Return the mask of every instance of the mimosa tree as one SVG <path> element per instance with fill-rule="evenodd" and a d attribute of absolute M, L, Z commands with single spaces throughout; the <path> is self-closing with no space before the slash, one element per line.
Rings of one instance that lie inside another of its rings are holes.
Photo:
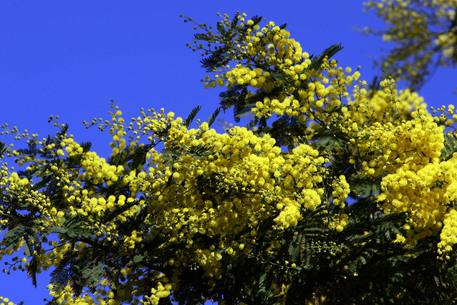
<path fill-rule="evenodd" d="M 111 134 L 111 155 L 105 159 L 69 133 L 67 125 L 56 122 L 57 134 L 46 138 L 6 129 L 27 143 L 27 148 L 16 149 L 4 144 L 2 149 L 4 157 L 12 157 L 21 170 L 14 171 L 5 163 L 0 172 L 0 224 L 4 232 L 0 250 L 7 262 L 6 272 L 17 269 L 26 271 L 35 285 L 37 273 L 51 269 L 50 304 L 172 304 L 200 304 L 209 299 L 222 304 L 447 304 L 457 299 L 456 255 L 457 231 L 457 145 L 454 129 L 457 118 L 453 105 L 431 112 L 418 94 L 408 89 L 400 90 L 393 79 L 384 79 L 376 89 L 363 82 L 360 71 L 340 66 L 334 57 L 342 46 L 332 46 L 319 55 L 309 55 L 283 26 L 238 14 L 232 18 L 224 14 L 214 30 L 205 24 L 196 24 L 198 31 L 190 48 L 203 53 L 202 63 L 208 74 L 204 81 L 206 87 L 221 87 L 220 102 L 211 118 L 204 123 L 192 124 L 199 107 L 184 119 L 162 109 L 142 110 L 138 116 L 128 120 L 114 104 L 109 119 L 95 119 L 90 123 Z M 211 127 L 219 112 L 231 109 L 238 123 L 245 115 L 246 127 L 238 126 L 219 132 Z"/>

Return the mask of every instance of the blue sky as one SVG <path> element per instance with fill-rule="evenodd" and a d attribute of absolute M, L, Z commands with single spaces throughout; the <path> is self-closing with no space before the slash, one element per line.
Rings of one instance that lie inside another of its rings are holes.
<path fill-rule="evenodd" d="M 106 116 L 112 99 L 128 114 L 136 115 L 141 107 L 164 108 L 184 117 L 196 104 L 203 107 L 199 117 L 204 120 L 218 106 L 217 91 L 202 88 L 200 81 L 205 72 L 200 68 L 198 55 L 184 46 L 192 37 L 192 27 L 179 18 L 180 13 L 191 16 L 198 21 L 214 24 L 217 20 L 216 13 L 243 11 L 250 15 L 261 15 L 278 23 L 287 23 L 293 37 L 302 43 L 303 49 L 313 53 L 318 53 L 333 43 L 342 43 L 345 49 L 336 56 L 343 66 L 361 67 L 362 77 L 370 81 L 377 72 L 372 65 L 386 47 L 378 38 L 362 35 L 357 29 L 367 25 L 380 26 L 380 22 L 371 14 L 364 13 L 361 0 L 344 1 L 336 0 L 306 1 L 256 1 L 222 0 L 166 1 L 70 0 L 64 1 L 0 0 L 0 124 L 6 122 L 22 129 L 26 128 L 43 136 L 54 131 L 47 121 L 50 114 L 60 115 L 61 120 L 70 124 L 70 130 L 79 141 L 92 140 L 95 150 L 105 155 L 108 151 L 107 137 L 101 137 L 97 129 L 86 131 L 80 122 L 99 116 Z M 47 275 L 40 276 L 38 288 L 34 288 L 24 274 L 18 273 L 11 276 L 0 275 L 0 295 L 5 295 L 16 301 L 24 300 L 26 304 L 42 304 L 46 293 Z M 441 69 L 421 92 L 429 105 L 441 105 L 456 101 L 456 95 L 451 95 L 457 80 L 455 69 Z M 231 113 L 227 113 L 227 121 L 232 119 Z"/>

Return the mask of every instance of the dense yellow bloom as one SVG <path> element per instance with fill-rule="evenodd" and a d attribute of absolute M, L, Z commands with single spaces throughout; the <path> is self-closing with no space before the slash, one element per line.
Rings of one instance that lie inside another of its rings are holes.
<path fill-rule="evenodd" d="M 447 161 L 430 163 L 419 169 L 406 165 L 400 168 L 394 173 L 390 174 L 383 178 L 382 183 L 382 187 L 383 193 L 379 196 L 379 200 L 383 201 L 382 206 L 386 212 L 405 212 L 408 216 L 408 221 L 411 226 L 412 230 L 408 231 L 409 239 L 417 239 L 429 235 L 436 234 L 441 228 L 444 220 L 445 225 L 447 218 L 448 225 L 446 229 L 443 228 L 442 235 L 445 239 L 442 244 L 451 244 L 447 238 L 449 230 L 452 230 L 451 216 L 456 212 L 448 209 L 449 204 L 457 199 L 457 154 L 454 157 Z"/>
<path fill-rule="evenodd" d="M 281 211 L 277 217 L 273 220 L 278 224 L 279 227 L 284 228 L 288 228 L 288 227 L 297 225 L 297 224 L 301 217 L 300 212 L 300 208 L 299 204 L 295 201 L 291 200 L 287 198 L 283 198 L 285 199 L 277 205 L 283 206 Z"/>
<path fill-rule="evenodd" d="M 135 168 L 130 165 L 114 165 L 94 152 L 86 150 L 70 136 L 63 137 L 60 146 L 48 147 L 59 158 L 79 158 L 81 166 L 77 169 L 69 168 L 63 162 L 57 167 L 49 168 L 49 173 L 61 177 L 62 197 L 64 204 L 57 207 L 51 204 L 51 199 L 33 188 L 33 183 L 14 172 L 2 174 L 2 184 L 12 196 L 42 211 L 42 231 L 64 225 L 69 219 L 81 217 L 87 227 L 94 231 L 98 245 L 115 248 L 126 253 L 137 251 L 157 233 L 147 228 L 156 228 L 169 237 L 161 247 L 185 244 L 184 248 L 177 250 L 168 264 L 172 266 L 192 265 L 202 269 L 208 278 L 220 278 L 221 261 L 224 255 L 232 256 L 238 253 L 250 254 L 255 245 L 259 224 L 268 219 L 272 220 L 271 229 L 284 230 L 297 226 L 305 214 L 313 211 L 323 204 L 323 180 L 327 173 L 325 163 L 327 159 L 321 156 L 318 150 L 306 144 L 300 144 L 285 155 L 270 135 L 266 134 L 260 136 L 245 128 L 235 127 L 221 134 L 204 123 L 196 128 L 187 128 L 180 117 L 175 117 L 174 113 L 157 112 L 150 109 L 127 125 L 118 111 L 114 113 L 112 123 L 102 126 L 110 129 L 110 133 L 118 136 L 113 141 L 121 141 L 130 133 L 148 137 L 152 134 L 168 133 L 162 138 L 164 150 L 162 154 L 152 147 L 145 151 L 145 163 Z M 84 293 L 76 298 L 70 285 L 62 291 L 50 289 L 58 304 L 116 304 L 122 300 L 138 305 L 138 299 L 131 295 L 109 297 L 109 287 L 106 283 L 100 286 L 100 297 L 95 299 Z M 40 254 L 43 261 L 38 272 L 61 262 L 66 256 L 85 253 L 90 247 L 85 242 L 71 243 L 50 242 L 52 250 Z M 151 294 L 144 299 L 145 304 L 157 304 L 158 300 L 170 294 L 171 284 L 157 282 L 157 287 L 150 290 Z M 135 277 L 128 265 L 118 274 L 127 280 L 122 291 L 134 290 Z M 140 227 L 125 233 L 123 225 L 141 213 L 148 213 Z M 140 139 L 126 142 L 124 149 L 114 144 L 113 157 L 141 146 Z M 196 243 L 196 238 L 202 235 L 219 240 L 216 244 Z M 336 192 L 341 199 L 347 192 L 345 181 L 341 180 L 340 187 Z M 102 191 L 113 185 L 124 188 L 122 193 Z M 35 167 L 40 160 L 31 161 L 30 168 Z M 107 217 L 112 217 L 110 222 L 103 221 Z M 119 129 L 126 133 L 119 136 Z"/>
<path fill-rule="evenodd" d="M 350 192 L 350 186 L 347 181 L 345 176 L 341 174 L 333 183 L 333 189 L 332 193 L 333 201 L 333 205 L 342 207 L 342 209 L 345 205 L 346 198 L 347 198 Z"/>
<path fill-rule="evenodd" d="M 161 298 L 167 298 L 170 294 L 170 293 L 172 286 L 169 284 L 164 285 L 160 282 L 159 281 L 156 288 L 151 288 L 151 293 L 150 295 L 145 297 L 144 301 L 142 301 L 142 304 L 147 305 L 158 305 Z"/>
<path fill-rule="evenodd" d="M 457 244 L 457 212 L 455 209 L 451 209 L 445 216 L 443 221 L 444 225 L 440 235 L 440 241 L 438 244 L 438 253 L 443 254 L 451 251 L 453 245 Z"/>
<path fill-rule="evenodd" d="M 407 164 L 413 169 L 418 169 L 431 162 L 437 162 L 441 153 L 444 141 L 444 127 L 435 124 L 434 118 L 427 110 L 422 98 L 408 90 L 398 91 L 392 81 L 383 81 L 380 89 L 370 98 L 366 90 L 356 91 L 354 101 L 349 102 L 347 110 L 343 111 L 343 130 L 348 136 L 353 144 L 355 157 L 361 160 L 363 173 L 370 176 L 381 176 L 394 172 L 400 167 Z"/>
<path fill-rule="evenodd" d="M 342 232 L 344 229 L 349 223 L 349 217 L 347 214 L 343 213 L 334 217 L 329 223 L 329 228 L 337 231 L 338 232 Z"/>
<path fill-rule="evenodd" d="M 296 117 L 303 122 L 310 120 L 318 119 L 326 123 L 330 121 L 332 111 L 336 110 L 342 105 L 341 96 L 348 97 L 348 86 L 352 86 L 360 77 L 360 72 L 338 66 L 336 61 L 323 58 L 319 69 L 313 69 L 310 54 L 302 49 L 300 43 L 291 37 L 290 32 L 270 22 L 263 27 L 249 27 L 249 20 L 245 21 L 240 18 L 241 26 L 247 28 L 240 41 L 235 47 L 240 56 L 254 56 L 256 64 L 252 66 L 239 64 L 233 67 L 227 66 L 216 71 L 212 78 L 209 74 L 205 80 L 207 86 L 211 87 L 217 84 L 229 88 L 236 86 L 246 86 L 250 91 L 245 97 L 251 99 L 256 92 L 266 92 L 266 96 L 256 101 L 251 110 L 254 115 L 259 118 L 268 118 L 275 114 L 279 116 L 286 115 Z M 281 86 L 283 81 L 287 81 L 287 86 Z M 269 67 L 268 71 L 261 67 Z M 229 22 L 225 18 L 223 22 Z"/>
<path fill-rule="evenodd" d="M 358 255 L 374 241 L 379 244 L 385 239 L 395 252 L 410 249 L 427 236 L 436 237 L 439 256 L 449 256 L 456 242 L 457 214 L 457 154 L 443 153 L 455 133 L 446 130 L 454 127 L 457 117 L 453 106 L 440 109 L 442 116 L 429 111 L 422 98 L 410 90 L 399 90 L 393 79 L 382 80 L 379 89 L 370 90 L 358 71 L 340 67 L 336 61 L 324 56 L 318 60 L 302 50 L 301 45 L 291 37 L 289 32 L 270 21 L 263 27 L 239 15 L 241 40 L 229 53 L 236 66 L 225 65 L 206 79 L 207 86 L 224 85 L 227 90 L 245 88 L 239 102 L 247 102 L 256 120 L 274 120 L 275 116 L 296 123 L 297 129 L 269 133 L 269 126 L 251 128 L 235 126 L 218 133 L 207 121 L 192 127 L 173 112 L 142 110 L 139 116 L 126 120 L 119 109 L 113 106 L 110 120 L 96 119 L 91 123 L 109 131 L 111 154 L 104 158 L 62 130 L 54 139 L 25 138 L 38 148 L 39 155 L 12 149 L 6 150 L 25 171 L 10 169 L 5 165 L 0 168 L 0 224 L 2 229 L 19 231 L 10 244 L 0 245 L 0 256 L 24 251 L 14 259 L 14 267 L 32 274 L 57 266 L 73 277 L 62 287 L 47 286 L 57 305 L 156 305 L 189 289 L 186 285 L 190 275 L 204 282 L 204 289 L 221 297 L 226 273 L 239 265 L 258 264 L 282 274 L 271 280 L 270 288 L 283 303 L 296 276 L 322 262 L 341 273 L 343 279 L 358 276 L 345 251 L 353 246 Z M 377 224 L 381 217 L 402 213 L 406 215 L 392 232 Z M 350 202 L 366 204 L 360 216 Z M 371 187 L 363 195 L 358 193 L 365 183 Z M 418 17 L 406 23 L 409 28 L 420 21 Z M 289 136 L 293 139 L 284 145 L 282 136 Z M 246 57 L 263 64 L 249 64 Z M 12 305 L 8 299 L 0 298 L 1 303 Z M 313 295 L 313 300 L 326 299 L 320 295 Z M 408 5 L 409 1 L 395 1 L 400 5 Z M 255 279 L 259 285 L 267 281 Z"/>

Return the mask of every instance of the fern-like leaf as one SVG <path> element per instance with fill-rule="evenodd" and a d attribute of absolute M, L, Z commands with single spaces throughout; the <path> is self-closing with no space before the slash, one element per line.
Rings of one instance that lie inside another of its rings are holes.
<path fill-rule="evenodd" d="M 213 123 L 214 123 L 222 108 L 223 107 L 218 107 L 212 114 L 210 118 L 208 120 L 208 126 L 211 127 Z"/>
<path fill-rule="evenodd" d="M 195 107 L 194 107 L 189 114 L 185 120 L 184 124 L 186 127 L 190 127 L 189 126 L 195 118 L 198 113 L 201 109 L 201 106 L 199 105 Z"/>
<path fill-rule="evenodd" d="M 336 54 L 343 49 L 342 45 L 340 44 L 334 44 L 323 51 L 322 54 L 317 57 L 318 58 L 314 57 L 312 59 L 311 69 L 314 70 L 318 70 L 321 66 L 322 65 L 325 58 L 331 59 L 329 58 L 331 58 Z"/>

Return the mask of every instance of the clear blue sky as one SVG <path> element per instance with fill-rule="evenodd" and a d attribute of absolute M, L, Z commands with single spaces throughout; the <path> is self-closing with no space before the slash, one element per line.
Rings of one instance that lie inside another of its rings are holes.
<path fill-rule="evenodd" d="M 205 119 L 218 106 L 217 91 L 203 89 L 199 81 L 204 75 L 199 63 L 200 58 L 184 46 L 192 37 L 192 28 L 178 17 L 181 13 L 190 16 L 198 21 L 215 24 L 217 11 L 231 13 L 242 10 L 250 15 L 261 15 L 278 23 L 287 23 L 292 35 L 302 43 L 303 49 L 315 54 L 334 43 L 343 43 L 344 49 L 337 57 L 342 65 L 355 67 L 362 66 L 362 77 L 370 81 L 377 72 L 371 62 L 379 57 L 384 46 L 376 37 L 367 37 L 358 32 L 357 27 L 380 24 L 373 15 L 363 13 L 361 0 L 344 1 L 338 0 L 305 1 L 239 0 L 222 1 L 206 0 L 183 1 L 171 0 L 166 1 L 140 0 L 133 1 L 103 0 L 92 1 L 84 0 L 44 0 L 40 1 L 24 0 L 0 0 L 0 124 L 5 122 L 46 136 L 52 129 L 47 120 L 50 114 L 60 115 L 62 120 L 70 124 L 71 131 L 79 141 L 93 140 L 94 149 L 105 155 L 108 151 L 107 138 L 101 137 L 96 130 L 86 131 L 80 122 L 99 116 L 106 116 L 112 98 L 128 114 L 136 114 L 141 107 L 165 108 L 184 117 L 197 104 L 203 106 L 200 118 Z M 46 295 L 47 275 L 38 278 L 38 288 L 34 288 L 24 274 L 18 273 L 8 277 L 0 274 L 0 295 L 7 295 L 15 301 L 24 300 L 26 305 L 44 304 L 42 300 Z M 456 70 L 440 70 L 421 92 L 430 105 L 439 105 L 456 101 L 457 96 L 450 94 L 457 83 Z M 231 113 L 227 113 L 226 119 L 231 121 Z"/>

